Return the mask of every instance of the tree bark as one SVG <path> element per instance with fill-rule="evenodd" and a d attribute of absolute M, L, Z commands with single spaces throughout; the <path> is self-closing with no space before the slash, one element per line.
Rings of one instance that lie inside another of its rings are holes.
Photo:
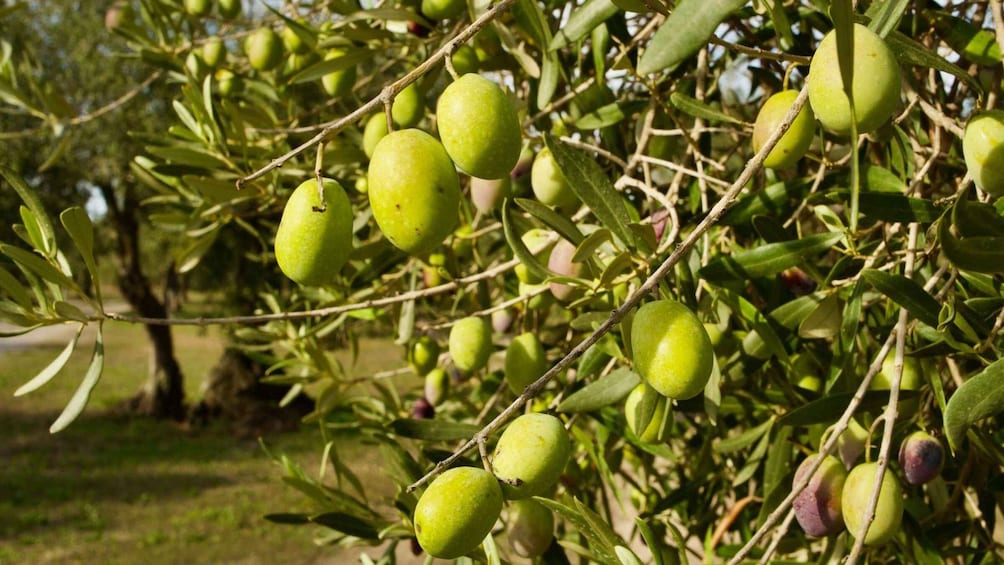
<path fill-rule="evenodd" d="M 167 307 L 156 295 L 149 280 L 143 272 L 139 244 L 139 225 L 134 211 L 139 205 L 128 186 L 123 187 L 121 205 L 115 191 L 109 186 L 100 186 L 101 190 L 108 207 L 108 216 L 116 231 L 116 249 L 119 260 L 117 279 L 121 293 L 137 315 L 144 317 L 167 318 Z M 126 402 L 126 407 L 129 411 L 158 418 L 169 418 L 180 421 L 185 419 L 183 375 L 175 357 L 171 330 L 170 326 L 145 325 L 151 349 L 148 379 L 135 396 Z"/>

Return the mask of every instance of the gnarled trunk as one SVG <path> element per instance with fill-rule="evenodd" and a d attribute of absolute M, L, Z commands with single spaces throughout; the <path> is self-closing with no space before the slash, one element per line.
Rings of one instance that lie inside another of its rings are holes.
<path fill-rule="evenodd" d="M 139 225 L 134 212 L 138 207 L 128 186 L 123 188 L 124 197 L 120 206 L 112 187 L 102 186 L 101 190 L 108 207 L 108 216 L 116 229 L 116 249 L 119 260 L 118 271 L 118 285 L 123 296 L 138 316 L 153 318 L 167 318 L 167 310 L 163 302 L 156 296 L 148 279 L 142 269 L 139 241 Z M 148 379 L 138 392 L 125 405 L 130 411 L 159 418 L 169 418 L 180 421 L 185 418 L 183 375 L 175 357 L 170 326 L 148 325 L 145 327 L 151 349 Z"/>

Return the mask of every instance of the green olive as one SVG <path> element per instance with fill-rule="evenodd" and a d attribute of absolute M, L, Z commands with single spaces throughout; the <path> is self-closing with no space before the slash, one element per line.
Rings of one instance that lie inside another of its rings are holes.
<path fill-rule="evenodd" d="M 714 352 L 709 338 L 701 322 L 694 313 L 681 303 L 670 300 L 660 300 L 644 304 L 635 314 L 631 326 L 631 343 L 635 368 L 648 383 L 662 395 L 677 400 L 688 399 L 701 393 L 709 380 L 713 366 Z"/>
<path fill-rule="evenodd" d="M 333 282 L 343 265 L 347 262 L 352 246 L 352 233 L 353 211 L 345 191 L 335 180 L 323 179 L 325 210 L 319 211 L 320 203 L 316 180 L 312 179 L 304 182 L 295 189 L 286 204 L 275 236 L 275 254 L 279 267 L 287 277 L 303 285 L 321 285 Z"/>
<path fill-rule="evenodd" d="M 437 104 L 437 123 L 443 144 L 450 156 L 461 170 L 475 177 L 486 179 L 500 179 L 508 176 L 518 160 L 521 148 L 521 129 L 515 108 L 507 95 L 495 82 L 476 74 L 466 74 L 457 79 L 444 90 Z"/>
<path fill-rule="evenodd" d="M 323 88 L 328 95 L 334 98 L 340 98 L 345 96 L 352 91 L 356 78 L 356 66 L 351 66 L 344 69 L 326 74 L 321 79 Z M 339 58 L 345 55 L 345 52 L 339 49 L 331 49 L 325 56 L 325 60 L 331 60 Z M 385 129 L 386 127 L 386 120 L 382 114 L 376 114 L 383 119 Z"/>
<path fill-rule="evenodd" d="M 518 555 L 525 558 L 532 558 L 541 556 L 551 544 L 554 537 L 554 518 L 552 513 L 548 508 L 532 499 L 511 501 L 507 516 L 506 533 L 514 552 Z"/>
<path fill-rule="evenodd" d="M 963 153 L 969 172 L 978 188 L 996 198 L 1004 195 L 1004 111 L 992 110 L 980 113 L 971 118 L 966 127 L 963 138 Z"/>
<path fill-rule="evenodd" d="M 418 255 L 430 251 L 445 240 L 457 223 L 460 198 L 459 179 L 451 161 L 439 141 L 419 129 L 395 130 L 376 143 L 368 170 L 368 195 L 373 215 L 382 232 L 392 244 L 409 254 Z"/>
<path fill-rule="evenodd" d="M 404 128 L 410 128 L 418 124 L 421 120 L 424 114 L 424 102 L 422 93 L 419 90 L 416 83 L 412 83 L 400 92 L 396 96 L 392 105 L 392 120 L 397 127 Z"/>
<path fill-rule="evenodd" d="M 813 112 L 807 103 L 798 113 L 788 129 L 764 160 L 763 166 L 770 168 L 779 169 L 791 167 L 804 156 L 812 142 L 815 130 Z M 758 152 L 768 139 L 778 127 L 798 96 L 798 90 L 785 90 L 770 96 L 758 112 L 753 131 L 753 149 Z"/>
<path fill-rule="evenodd" d="M 281 62 L 283 55 L 281 38 L 270 28 L 264 27 L 258 29 L 246 38 L 244 47 L 252 68 L 261 71 L 269 70 L 275 67 Z"/>
<path fill-rule="evenodd" d="M 638 430 L 640 416 L 638 412 L 645 394 L 647 384 L 641 383 L 633 389 L 626 399 L 624 408 L 627 425 L 640 440 L 646 443 L 661 442 L 667 440 L 672 421 L 669 417 L 669 406 L 665 399 L 660 399 L 657 403 L 649 421 L 643 431 Z"/>
<path fill-rule="evenodd" d="M 206 40 L 202 47 L 202 59 L 210 69 L 215 69 L 226 59 L 226 48 L 224 43 L 219 36 L 212 36 Z"/>
<path fill-rule="evenodd" d="M 377 143 L 387 135 L 389 130 L 385 113 L 381 112 L 370 116 L 366 123 L 363 134 L 363 149 L 368 158 L 372 158 Z"/>
<path fill-rule="evenodd" d="M 904 503 L 899 482 L 890 470 L 886 469 L 882 477 L 879 497 L 873 521 L 868 527 L 864 540 L 865 545 L 870 546 L 883 545 L 892 539 L 900 529 L 904 510 Z M 853 536 L 857 536 L 862 525 L 865 511 L 875 485 L 878 462 L 862 463 L 853 468 L 848 475 L 844 484 L 841 498 L 843 518 L 848 531 Z"/>
<path fill-rule="evenodd" d="M 472 316 L 457 321 L 453 326 L 449 335 L 449 352 L 455 366 L 461 371 L 468 374 L 476 372 L 485 367 L 492 351 L 492 331 L 489 323 L 485 318 Z"/>
<path fill-rule="evenodd" d="M 531 171 L 531 187 L 538 200 L 546 205 L 559 208 L 567 212 L 575 211 L 572 209 L 578 206 L 578 198 L 572 190 L 568 182 L 558 167 L 557 163 L 549 149 L 545 148 L 535 156 Z"/>
<path fill-rule="evenodd" d="M 516 394 L 520 394 L 524 388 L 540 378 L 548 368 L 548 363 L 543 346 L 535 333 L 527 332 L 513 338 L 506 350 L 504 366 L 505 379 L 510 389 Z"/>
<path fill-rule="evenodd" d="M 900 71 L 895 57 L 882 38 L 863 25 L 853 24 L 853 66 L 852 91 L 858 134 L 874 131 L 891 117 L 899 105 L 901 89 Z M 822 40 L 812 58 L 808 75 L 808 93 L 812 111 L 825 128 L 838 135 L 847 136 L 851 133 L 850 106 L 843 87 L 838 58 L 835 32 L 831 31 Z"/>
<path fill-rule="evenodd" d="M 475 549 L 490 532 L 501 513 L 503 505 L 503 497 L 497 480 L 485 470 L 471 467 L 460 467 L 447 470 L 434 480 L 421 496 L 415 508 L 414 517 L 415 532 L 419 545 L 432 556 L 444 559 L 455 559 Z"/>
<path fill-rule="evenodd" d="M 494 473 L 502 482 L 503 493 L 507 499 L 522 499 L 547 493 L 557 482 L 571 454 L 571 443 L 563 424 L 557 417 L 541 413 L 529 413 L 516 418 L 505 430 L 500 437 L 491 460 Z"/>

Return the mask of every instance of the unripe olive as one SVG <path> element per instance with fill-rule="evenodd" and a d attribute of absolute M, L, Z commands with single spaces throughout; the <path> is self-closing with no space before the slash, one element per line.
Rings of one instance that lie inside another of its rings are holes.
<path fill-rule="evenodd" d="M 335 98 L 340 98 L 348 94 L 353 88 L 356 78 L 356 67 L 352 66 L 347 68 L 324 75 L 321 79 L 323 88 L 328 95 Z M 325 54 L 325 60 L 331 60 L 344 56 L 344 51 L 338 49 L 334 49 Z M 386 133 L 386 120 L 383 114 L 376 114 L 384 123 L 384 133 Z"/>
<path fill-rule="evenodd" d="M 471 316 L 457 321 L 451 329 L 449 337 L 449 352 L 455 366 L 464 373 L 473 373 L 485 367 L 492 351 L 491 330 L 489 323 L 484 318 Z"/>
<path fill-rule="evenodd" d="M 219 36 L 212 36 L 206 40 L 202 47 L 202 59 L 209 68 L 214 69 L 218 67 L 225 59 L 226 55 L 226 48 L 224 42 Z"/>
<path fill-rule="evenodd" d="M 381 140 L 389 133 L 386 115 L 382 112 L 370 116 L 367 121 L 363 134 L 363 149 L 368 158 L 372 158 L 376 145 Z"/>
<path fill-rule="evenodd" d="M 483 179 L 471 176 L 470 191 L 472 201 L 476 209 L 483 214 L 489 213 L 500 206 L 506 197 L 511 195 L 511 179 L 507 176 L 500 179 Z"/>
<path fill-rule="evenodd" d="M 487 179 L 499 179 L 508 176 L 518 160 L 521 147 L 521 128 L 514 105 L 498 84 L 477 74 L 467 74 L 458 78 L 444 90 L 437 104 L 437 123 L 443 144 L 450 156 L 461 170 L 475 177 Z"/>
<path fill-rule="evenodd" d="M 522 499 L 547 493 L 556 483 L 565 467 L 571 452 L 571 442 L 561 420 L 551 415 L 540 413 L 523 414 L 511 422 L 499 438 L 492 460 L 493 472 L 502 482 L 503 493 L 507 499 Z"/>
<path fill-rule="evenodd" d="M 506 350 L 504 366 L 505 379 L 509 387 L 514 393 L 519 394 L 530 384 L 540 378 L 548 368 L 548 364 L 544 348 L 536 334 L 531 332 L 527 332 L 513 338 Z"/>
<path fill-rule="evenodd" d="M 837 441 L 837 449 L 841 460 L 847 469 L 853 468 L 859 457 L 864 453 L 868 436 L 868 431 L 861 426 L 854 418 L 851 418 L 846 429 L 842 432 Z"/>
<path fill-rule="evenodd" d="M 554 518 L 552 512 L 546 507 L 532 499 L 512 501 L 509 506 L 506 533 L 514 552 L 521 557 L 530 558 L 538 557 L 546 551 L 554 538 Z"/>
<path fill-rule="evenodd" d="M 929 434 L 922 431 L 916 431 L 903 440 L 899 453 L 898 459 L 907 482 L 912 485 L 920 485 L 931 481 L 941 473 L 944 463 L 944 450 L 940 442 Z"/>
<path fill-rule="evenodd" d="M 896 59 L 882 38 L 863 25 L 853 24 L 853 68 L 852 89 L 858 133 L 868 133 L 878 128 L 892 116 L 899 104 L 901 88 L 900 72 Z M 807 79 L 809 99 L 813 113 L 825 128 L 838 135 L 847 136 L 851 134 L 851 122 L 850 107 L 843 87 L 838 58 L 835 32 L 831 31 L 822 40 L 812 58 Z"/>
<path fill-rule="evenodd" d="M 212 4 L 210 0 L 184 0 L 184 7 L 189 14 L 198 17 L 205 16 L 209 14 L 212 8 Z"/>
<path fill-rule="evenodd" d="M 657 403 L 650 420 L 644 430 L 638 431 L 639 417 L 638 411 L 646 391 L 646 383 L 641 383 L 633 389 L 626 399 L 624 408 L 627 425 L 640 440 L 647 443 L 663 442 L 667 439 L 672 422 L 667 413 L 669 409 L 668 403 L 663 398 Z"/>
<path fill-rule="evenodd" d="M 415 373 L 419 376 L 423 376 L 436 367 L 440 350 L 438 342 L 430 336 L 421 336 L 412 342 L 408 351 L 408 362 Z"/>
<path fill-rule="evenodd" d="M 709 380 L 713 366 L 714 351 L 709 338 L 702 324 L 695 314 L 682 304 L 672 300 L 658 300 L 644 305 L 635 313 L 631 327 L 631 343 L 635 368 L 648 383 L 662 395 L 677 400 L 688 399 L 701 393 Z"/>
<path fill-rule="evenodd" d="M 460 467 L 447 470 L 434 480 L 421 496 L 415 508 L 414 521 L 417 540 L 423 549 L 432 556 L 444 559 L 453 559 L 468 553 L 477 547 L 488 534 L 501 513 L 503 502 L 502 492 L 496 479 L 485 470 L 471 467 Z"/>
<path fill-rule="evenodd" d="M 265 27 L 255 30 L 245 41 L 245 50 L 252 68 L 261 71 L 269 70 L 275 67 L 281 62 L 283 55 L 281 41 L 278 35 L 270 28 Z"/>
<path fill-rule="evenodd" d="M 465 0 L 421 0 L 421 13 L 427 18 L 433 20 L 439 20 L 452 18 L 457 16 L 465 10 L 466 6 Z"/>
<path fill-rule="evenodd" d="M 426 399 L 434 406 L 438 406 L 446 397 L 448 393 L 450 380 L 448 374 L 442 369 L 438 368 L 434 368 L 425 375 L 424 392 Z"/>
<path fill-rule="evenodd" d="M 241 0 L 218 0 L 218 11 L 221 17 L 225 19 L 232 19 L 240 15 L 242 8 Z"/>
<path fill-rule="evenodd" d="M 554 301 L 553 296 L 546 290 L 549 290 L 546 283 L 528 283 L 521 280 L 518 284 L 518 291 L 521 296 L 528 296 L 534 294 L 526 303 L 526 307 L 531 310 L 538 311 L 543 311 L 550 307 Z"/>
<path fill-rule="evenodd" d="M 201 79 L 208 69 L 200 54 L 195 51 L 191 51 L 187 56 L 185 62 L 185 68 L 191 76 L 201 81 Z"/>
<path fill-rule="evenodd" d="M 902 374 L 900 384 L 900 390 L 918 390 L 922 385 L 920 362 L 914 357 L 904 356 Z M 869 386 L 869 390 L 890 390 L 895 373 L 895 353 L 891 351 L 883 361 L 880 371 L 873 378 Z"/>
<path fill-rule="evenodd" d="M 289 53 L 300 54 L 306 53 L 311 48 L 296 32 L 292 27 L 287 26 L 282 29 L 281 35 L 282 41 L 285 48 Z"/>
<path fill-rule="evenodd" d="M 416 83 L 412 83 L 400 92 L 396 96 L 392 105 L 392 119 L 395 125 L 401 128 L 410 128 L 418 124 L 422 119 L 424 112 L 424 102 L 422 93 L 419 90 Z"/>
<path fill-rule="evenodd" d="M 457 222 L 460 197 L 459 180 L 451 161 L 440 143 L 427 133 L 417 129 L 396 130 L 381 139 L 375 147 L 368 169 L 368 197 L 374 217 L 382 232 L 392 244 L 409 254 L 418 255 L 429 251 L 441 243 L 452 231 Z"/>
<path fill-rule="evenodd" d="M 1004 111 L 992 110 L 976 114 L 967 124 L 963 138 L 963 153 L 969 172 L 978 188 L 996 198 L 1004 195 L 1004 134 Z"/>
<path fill-rule="evenodd" d="M 545 148 L 534 157 L 531 173 L 531 188 L 539 201 L 549 206 L 560 208 L 565 211 L 570 211 L 580 203 L 564 176 L 558 167 L 557 163 L 549 149 Z"/>
<path fill-rule="evenodd" d="M 480 65 L 475 49 L 469 45 L 465 44 L 457 48 L 451 55 L 451 61 L 456 72 L 460 75 L 464 75 L 468 73 L 476 73 Z"/>
<path fill-rule="evenodd" d="M 842 494 L 847 476 L 847 471 L 839 460 L 832 456 L 826 456 L 816 471 L 811 477 L 807 486 L 796 497 L 792 503 L 797 521 L 807 535 L 814 537 L 822 537 L 837 533 L 845 527 L 842 517 Z M 809 469 L 819 457 L 818 453 L 806 458 L 797 469 L 793 481 L 793 485 L 803 480 Z"/>
<path fill-rule="evenodd" d="M 345 191 L 335 180 L 323 179 L 325 210 L 319 212 L 320 204 L 316 180 L 311 179 L 302 183 L 295 189 L 285 206 L 275 237 L 275 254 L 279 267 L 287 277 L 303 285 L 320 285 L 332 283 L 343 265 L 347 262 L 352 246 L 352 234 L 353 212 Z"/>
<path fill-rule="evenodd" d="M 815 128 L 814 117 L 810 106 L 806 104 L 798 113 L 788 129 L 764 160 L 763 166 L 776 169 L 788 168 L 795 164 L 807 151 L 812 142 Z M 756 118 L 753 131 L 753 148 L 757 153 L 778 127 L 798 96 L 798 90 L 784 90 L 769 97 L 761 108 Z"/>
<path fill-rule="evenodd" d="M 873 522 L 869 525 L 864 541 L 865 545 L 872 546 L 882 545 L 892 539 L 900 529 L 904 508 L 901 486 L 890 470 L 886 469 L 881 479 L 881 488 Z M 845 525 L 852 536 L 857 536 L 863 523 L 864 514 L 874 486 L 878 464 L 874 462 L 859 464 L 850 471 L 845 482 L 842 497 L 842 508 Z"/>
<path fill-rule="evenodd" d="M 555 245 L 550 254 L 548 261 L 548 269 L 556 274 L 571 277 L 581 277 L 585 269 L 585 264 L 572 261 L 576 250 L 576 246 L 561 238 Z M 552 295 L 560 302 L 568 302 L 577 297 L 581 292 L 581 288 L 567 284 L 552 281 L 548 283 Z"/>

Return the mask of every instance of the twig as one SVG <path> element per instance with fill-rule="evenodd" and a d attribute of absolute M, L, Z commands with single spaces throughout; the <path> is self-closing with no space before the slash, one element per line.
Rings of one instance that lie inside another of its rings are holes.
<path fill-rule="evenodd" d="M 748 182 L 762 167 L 763 161 L 789 127 L 797 114 L 807 101 L 807 89 L 803 88 L 777 130 L 773 132 L 764 145 L 748 162 L 739 176 L 705 217 L 662 264 L 648 277 L 642 285 L 595 330 L 569 352 L 538 379 L 532 383 L 504 410 L 450 456 L 436 464 L 430 471 L 407 488 L 407 492 L 412 492 L 449 467 L 469 450 L 487 437 L 519 411 L 521 407 L 540 392 L 552 378 L 568 367 L 588 349 L 613 328 L 651 292 L 656 289 L 659 283 L 689 251 L 700 237 L 724 215 L 725 211 L 733 204 Z"/>
<path fill-rule="evenodd" d="M 238 179 L 236 183 L 238 189 L 278 168 L 282 167 L 287 162 L 350 124 L 355 122 L 379 106 L 389 104 L 398 93 L 427 73 L 453 50 L 455 46 L 468 41 L 486 25 L 510 8 L 516 0 L 501 0 L 465 28 L 415 68 L 400 79 L 383 88 L 380 94 L 372 98 L 352 112 L 327 126 L 307 141 L 279 157 L 274 159 L 267 165 L 245 177 Z"/>

